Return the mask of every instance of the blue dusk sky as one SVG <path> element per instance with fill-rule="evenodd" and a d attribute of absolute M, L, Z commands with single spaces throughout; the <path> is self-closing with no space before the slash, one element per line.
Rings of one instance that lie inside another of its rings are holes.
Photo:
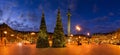
<path fill-rule="evenodd" d="M 120 29 L 120 0 L 0 0 L 0 22 L 1 24 L 4 23 L 8 24 L 10 27 L 16 30 L 27 31 L 39 31 L 39 29 L 41 18 L 42 10 L 44 10 L 46 23 L 47 25 L 47 31 L 50 32 L 54 32 L 54 28 L 56 23 L 57 9 L 60 8 L 61 12 L 61 17 L 63 25 L 64 31 L 66 34 L 67 32 L 67 11 L 69 7 L 71 11 L 71 33 L 75 34 L 78 33 L 84 34 L 88 32 L 93 33 L 101 33 L 110 32 L 118 29 L 119 27 Z M 82 29 L 80 32 L 78 32 L 75 30 L 75 26 L 78 25 L 80 25 Z"/>

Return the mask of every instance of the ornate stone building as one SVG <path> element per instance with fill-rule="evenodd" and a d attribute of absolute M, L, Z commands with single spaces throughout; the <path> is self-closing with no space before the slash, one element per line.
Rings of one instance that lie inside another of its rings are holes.
<path fill-rule="evenodd" d="M 6 41 L 7 39 L 8 44 L 10 42 L 21 41 L 25 40 L 28 41 L 32 41 L 30 42 L 34 41 L 35 42 L 36 37 L 37 39 L 37 33 L 39 32 L 29 31 L 22 31 L 14 30 L 9 26 L 6 24 L 4 23 L 0 25 L 0 43 L 3 43 L 5 39 Z"/>

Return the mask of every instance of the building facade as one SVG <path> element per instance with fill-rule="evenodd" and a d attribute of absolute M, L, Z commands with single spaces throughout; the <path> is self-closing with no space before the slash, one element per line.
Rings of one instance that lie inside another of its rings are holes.
<path fill-rule="evenodd" d="M 15 42 L 20 42 L 24 41 L 35 42 L 37 37 L 37 33 L 39 32 L 31 31 L 22 31 L 14 30 L 6 24 L 4 23 L 0 25 L 0 43 L 8 42 L 6 43 Z M 6 40 L 6 41 L 5 42 L 5 40 Z"/>

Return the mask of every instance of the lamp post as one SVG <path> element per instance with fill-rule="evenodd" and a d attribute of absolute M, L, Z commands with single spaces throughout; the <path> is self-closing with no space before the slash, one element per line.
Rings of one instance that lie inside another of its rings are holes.
<path fill-rule="evenodd" d="M 78 25 L 76 25 L 75 28 L 78 34 L 79 31 L 81 31 L 81 27 Z M 79 38 L 77 41 L 78 45 L 81 45 L 80 40 Z"/>
<path fill-rule="evenodd" d="M 88 45 L 90 42 L 90 33 L 89 32 L 87 33 L 88 39 Z"/>
<path fill-rule="evenodd" d="M 71 41 L 73 41 L 73 34 L 71 34 L 67 41 L 68 41 L 68 44 L 71 44 Z"/>
<path fill-rule="evenodd" d="M 77 31 L 81 31 L 81 27 L 78 25 L 75 26 L 75 27 Z"/>
<path fill-rule="evenodd" d="M 7 31 L 4 31 L 5 36 L 4 36 L 3 40 L 6 47 L 6 37 L 5 37 L 7 33 Z"/>
<path fill-rule="evenodd" d="M 35 36 L 35 33 L 33 31 L 31 34 L 32 37 L 30 38 L 31 40 L 31 44 L 32 42 L 32 38 L 34 34 Z"/>
<path fill-rule="evenodd" d="M 90 36 L 90 33 L 88 31 L 87 35 Z"/>

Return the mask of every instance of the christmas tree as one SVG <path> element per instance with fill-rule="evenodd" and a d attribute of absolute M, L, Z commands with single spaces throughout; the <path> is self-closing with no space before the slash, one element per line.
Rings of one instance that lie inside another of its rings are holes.
<path fill-rule="evenodd" d="M 42 17 L 41 21 L 40 30 L 38 34 L 37 45 L 36 43 L 36 48 L 45 48 L 49 47 L 48 34 L 47 33 L 45 20 L 44 15 L 44 13 L 42 13 Z"/>
<path fill-rule="evenodd" d="M 58 9 L 57 19 L 56 23 L 56 27 L 55 27 L 52 41 L 52 47 L 58 48 L 56 47 L 64 47 L 65 45 L 65 38 L 63 37 L 65 37 L 62 24 L 60 13 L 60 9 Z"/>

